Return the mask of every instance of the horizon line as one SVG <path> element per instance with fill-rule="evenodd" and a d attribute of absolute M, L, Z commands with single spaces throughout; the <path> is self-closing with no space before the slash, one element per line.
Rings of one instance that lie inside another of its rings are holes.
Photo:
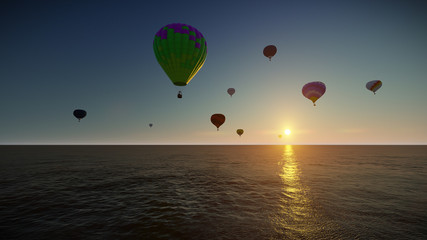
<path fill-rule="evenodd" d="M 264 143 L 247 143 L 243 144 L 217 143 L 0 143 L 0 146 L 257 146 L 255 145 L 263 146 L 261 145 L 270 146 L 276 146 L 293 145 L 297 146 L 299 145 L 326 146 L 331 145 L 340 146 L 338 145 L 347 146 L 388 146 L 386 145 L 395 146 L 405 146 L 403 145 L 412 146 L 416 145 L 421 146 L 426 146 L 427 143 L 308 143 L 300 144 L 302 143 L 292 144 Z"/>

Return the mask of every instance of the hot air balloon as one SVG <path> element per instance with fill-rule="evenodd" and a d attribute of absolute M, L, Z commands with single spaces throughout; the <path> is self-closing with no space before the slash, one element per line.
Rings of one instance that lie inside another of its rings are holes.
<path fill-rule="evenodd" d="M 151 122 L 149 125 L 150 129 L 153 125 Z"/>
<path fill-rule="evenodd" d="M 222 114 L 216 113 L 218 114 L 213 114 L 211 117 L 211 122 L 217 127 L 217 131 L 219 131 L 219 127 L 225 122 L 225 116 Z"/>
<path fill-rule="evenodd" d="M 276 54 L 277 50 L 277 48 L 273 45 L 269 45 L 265 47 L 263 51 L 264 56 L 266 56 L 271 62 L 271 58 Z"/>
<path fill-rule="evenodd" d="M 81 119 L 85 117 L 87 113 L 86 112 L 86 111 L 81 109 L 77 109 L 75 110 L 74 110 L 73 114 L 79 121 L 79 123 Z"/>
<path fill-rule="evenodd" d="M 282 135 L 278 135 L 279 138 L 282 138 Z"/>
<path fill-rule="evenodd" d="M 233 88 L 229 88 L 227 91 L 228 94 L 232 97 L 232 96 L 235 92 L 235 89 Z"/>
<path fill-rule="evenodd" d="M 382 84 L 383 83 L 379 80 L 371 80 L 373 81 L 369 81 L 366 85 L 366 88 L 371 91 L 375 94 L 378 89 L 381 88 Z"/>
<path fill-rule="evenodd" d="M 304 85 L 302 89 L 302 94 L 307 98 L 312 101 L 314 106 L 316 106 L 315 102 L 325 93 L 326 89 L 325 83 L 318 81 L 315 82 L 311 82 Z"/>
<path fill-rule="evenodd" d="M 240 137 L 244 132 L 244 130 L 242 129 L 237 129 L 236 132 Z"/>
<path fill-rule="evenodd" d="M 204 64 L 207 54 L 207 46 L 206 41 L 202 34 L 195 28 L 189 25 L 180 23 L 172 23 L 161 28 L 156 34 L 154 38 L 153 45 L 154 52 L 157 60 L 174 85 L 179 86 L 186 86 Z M 182 97 L 182 94 L 178 93 L 178 98 Z"/>

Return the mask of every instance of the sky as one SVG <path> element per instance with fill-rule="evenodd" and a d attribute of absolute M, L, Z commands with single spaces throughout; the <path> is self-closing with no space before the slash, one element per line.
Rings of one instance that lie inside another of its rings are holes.
<path fill-rule="evenodd" d="M 318 1 L 314 0 L 276 1 L 75 1 L 35 1 L 7 0 L 0 3 L 0 144 L 427 144 L 427 14 L 427 2 L 407 0 L 397 1 Z M 205 64 L 186 87 L 175 87 L 156 60 L 153 49 L 154 34 L 169 23 L 186 23 L 196 28 L 206 37 L 208 53 Z M 314 80 L 326 83 L 326 93 L 314 105 L 300 93 L 303 85 Z M 226 120 L 218 132 L 209 119 L 214 112 L 226 115 Z M 383 84 L 375 95 L 365 88 L 367 81 L 380 79 Z M 263 48 L 271 43 L 277 47 L 277 53 L 270 62 L 263 54 Z M 87 116 L 79 123 L 72 113 L 78 108 L 87 110 Z M 237 91 L 231 98 L 226 91 L 232 86 Z M 245 130 L 241 138 L 235 133 L 239 127 Z M 177 90 L 183 90 L 183 99 L 177 99 Z M 291 129 L 291 135 L 283 135 L 285 129 Z"/>

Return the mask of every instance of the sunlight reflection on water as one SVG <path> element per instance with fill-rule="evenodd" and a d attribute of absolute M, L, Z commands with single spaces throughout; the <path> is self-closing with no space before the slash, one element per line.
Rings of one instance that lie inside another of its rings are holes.
<path fill-rule="evenodd" d="M 286 145 L 284 148 L 282 158 L 278 163 L 279 169 L 279 175 L 282 181 L 283 185 L 279 208 L 276 216 L 272 220 L 275 230 L 278 235 L 285 235 L 292 239 L 306 239 L 304 238 L 315 239 L 322 238 L 323 234 L 326 230 L 326 222 L 323 222 L 321 214 L 317 211 L 310 198 L 310 189 L 301 182 L 301 173 L 297 157 L 294 152 L 292 145 Z"/>

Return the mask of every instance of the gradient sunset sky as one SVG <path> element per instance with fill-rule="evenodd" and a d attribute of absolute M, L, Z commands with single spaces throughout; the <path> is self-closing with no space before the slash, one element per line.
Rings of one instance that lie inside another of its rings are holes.
<path fill-rule="evenodd" d="M 0 4 L 1 33 L 0 44 L 0 144 L 427 144 L 427 1 L 337 1 L 149 1 L 74 1 L 20 1 L 8 0 Z M 206 37 L 208 52 L 206 62 L 199 72 L 183 90 L 183 99 L 175 97 L 179 88 L 174 86 L 157 62 L 153 50 L 154 35 L 160 28 L 171 23 L 186 23 L 196 28 Z M 327 88 L 325 95 L 317 101 L 315 106 L 301 94 L 302 85 L 313 81 L 323 81 Z M 364 87 L 367 81 L 380 79 L 384 83 L 375 96 Z M 215 113 L 223 113 L 227 120 L 218 132 L 209 117 Z M 278 50 L 271 62 L 262 54 L 263 48 L 271 44 L 276 45 Z M 85 109 L 89 114 L 80 122 L 71 114 L 75 108 Z M 226 92 L 231 86 L 236 92 L 231 98 Z M 238 127 L 246 130 L 240 138 L 236 133 Z M 293 132 L 288 137 L 283 134 L 286 128 Z"/>

